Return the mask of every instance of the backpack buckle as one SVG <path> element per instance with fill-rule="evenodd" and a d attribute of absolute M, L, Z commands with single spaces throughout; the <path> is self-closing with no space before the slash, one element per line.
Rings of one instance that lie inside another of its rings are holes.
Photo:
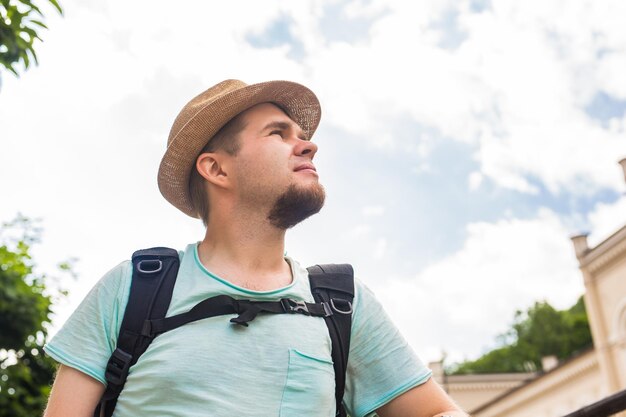
<path fill-rule="evenodd" d="M 286 298 L 280 300 L 283 308 L 286 313 L 299 313 L 307 315 L 311 315 L 304 301 L 299 301 L 291 299 L 284 299 Z"/>
<path fill-rule="evenodd" d="M 116 385 L 122 385 L 126 379 L 133 356 L 117 347 L 108 361 L 105 373 L 105 378 L 107 382 Z"/>
<path fill-rule="evenodd" d="M 148 259 L 146 260 L 142 260 L 137 263 L 137 268 L 138 272 L 145 274 L 155 274 L 161 271 L 163 266 L 163 262 L 158 259 Z"/>
<path fill-rule="evenodd" d="M 352 304 L 350 301 L 338 298 L 331 298 L 330 300 L 330 304 L 333 310 L 338 313 L 341 314 L 347 315 L 352 313 L 353 309 L 352 308 Z"/>

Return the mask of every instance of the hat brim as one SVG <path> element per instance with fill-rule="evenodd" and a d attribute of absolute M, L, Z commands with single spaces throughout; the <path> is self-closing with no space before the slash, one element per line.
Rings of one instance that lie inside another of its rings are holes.
<path fill-rule="evenodd" d="M 270 81 L 245 86 L 225 94 L 203 108 L 190 120 L 185 124 L 170 142 L 160 164 L 158 175 L 158 184 L 160 192 L 169 202 L 189 216 L 197 218 L 189 193 L 189 180 L 197 158 L 202 149 L 223 126 L 240 113 L 258 104 L 269 102 L 277 105 L 302 128 L 308 138 L 312 137 L 319 124 L 321 113 L 319 101 L 313 92 L 305 86 L 289 81 Z"/>

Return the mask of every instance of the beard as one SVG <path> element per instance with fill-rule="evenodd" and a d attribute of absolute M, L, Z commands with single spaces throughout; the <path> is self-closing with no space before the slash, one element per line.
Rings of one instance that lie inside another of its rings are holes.
<path fill-rule="evenodd" d="M 294 226 L 314 214 L 318 213 L 324 205 L 325 197 L 325 191 L 322 185 L 318 183 L 313 186 L 305 188 L 298 187 L 293 184 L 281 195 L 277 199 L 268 216 L 268 219 L 271 224 L 279 229 L 286 230 Z"/>

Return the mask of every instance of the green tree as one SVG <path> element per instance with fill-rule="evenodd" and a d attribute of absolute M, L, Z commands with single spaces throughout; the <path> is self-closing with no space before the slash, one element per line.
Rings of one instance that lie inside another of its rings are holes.
<path fill-rule="evenodd" d="M 53 302 L 65 295 L 63 291 L 46 289 L 45 283 L 52 278 L 34 272 L 35 265 L 30 254 L 31 246 L 39 240 L 40 230 L 29 220 L 23 217 L 19 217 L 12 222 L 3 225 L 0 230 L 0 417 L 23 417 L 40 415 L 46 403 L 56 366 L 53 360 L 44 355 L 42 348 L 46 338 Z M 68 263 L 60 265 L 62 270 L 71 271 Z"/>
<path fill-rule="evenodd" d="M 17 76 L 18 74 L 15 65 L 21 62 L 25 70 L 31 65 L 31 58 L 37 64 L 37 56 L 34 49 L 35 40 L 41 41 L 38 31 L 42 29 L 47 29 L 46 25 L 40 20 L 43 16 L 41 9 L 30 0 L 0 0 L 0 63 L 8 70 Z M 45 0 L 49 3 L 62 15 L 62 10 L 57 0 Z"/>
<path fill-rule="evenodd" d="M 541 359 L 546 356 L 554 355 L 560 360 L 566 359 L 581 350 L 591 345 L 592 340 L 582 295 L 575 305 L 568 309 L 560 311 L 555 309 L 547 302 L 537 302 L 525 312 L 517 311 L 512 327 L 508 332 L 501 336 L 502 345 L 475 360 L 463 362 L 452 366 L 449 372 L 455 374 L 512 372 L 522 372 L 535 369 L 541 369 Z"/>

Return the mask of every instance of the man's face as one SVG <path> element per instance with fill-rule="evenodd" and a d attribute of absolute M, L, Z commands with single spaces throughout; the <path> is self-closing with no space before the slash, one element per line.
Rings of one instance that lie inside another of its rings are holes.
<path fill-rule="evenodd" d="M 309 141 L 300 127 L 275 105 L 268 103 L 264 103 L 253 107 L 244 113 L 245 127 L 239 134 L 240 148 L 234 159 L 234 180 L 241 203 L 252 205 L 255 209 L 266 210 L 268 214 L 268 220 L 275 226 L 281 229 L 287 229 L 319 211 L 323 205 L 325 196 L 323 188 L 318 180 L 318 175 L 312 161 L 318 146 Z"/>

